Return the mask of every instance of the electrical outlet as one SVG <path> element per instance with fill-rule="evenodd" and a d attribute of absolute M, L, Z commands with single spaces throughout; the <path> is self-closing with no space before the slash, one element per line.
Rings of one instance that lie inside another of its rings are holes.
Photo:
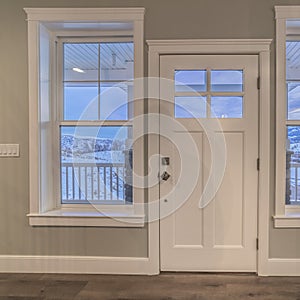
<path fill-rule="evenodd" d="M 0 157 L 19 157 L 19 144 L 0 144 Z"/>

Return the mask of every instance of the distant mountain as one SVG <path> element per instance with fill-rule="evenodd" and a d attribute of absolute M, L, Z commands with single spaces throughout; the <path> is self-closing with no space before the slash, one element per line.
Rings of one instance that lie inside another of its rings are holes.
<path fill-rule="evenodd" d="M 126 140 L 122 140 L 105 138 L 81 137 L 76 137 L 73 135 L 63 135 L 61 138 L 61 152 L 62 156 L 70 157 L 74 155 L 74 156 L 78 156 L 84 154 L 106 151 L 120 151 L 125 150 L 125 146 Z"/>
<path fill-rule="evenodd" d="M 289 126 L 288 129 L 288 136 L 290 143 L 290 149 L 294 151 L 300 152 L 300 126 Z"/>

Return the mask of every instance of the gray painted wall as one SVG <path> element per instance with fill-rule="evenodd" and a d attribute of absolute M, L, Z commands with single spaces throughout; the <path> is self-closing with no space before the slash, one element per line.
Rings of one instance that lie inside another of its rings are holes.
<path fill-rule="evenodd" d="M 29 210 L 28 153 L 28 117 L 27 34 L 24 7 L 142 7 L 146 7 L 145 26 L 145 39 L 218 38 L 275 38 L 274 5 L 300 5 L 300 0 L 282 0 L 278 1 L 270 0 L 154 0 L 41 0 L 1 0 L 0 5 L 0 112 L 0 143 L 20 143 L 21 151 L 21 157 L 16 159 L 0 159 L 0 218 L 0 254 L 57 255 L 88 255 L 111 256 L 147 256 L 147 228 L 137 229 L 89 228 L 33 228 L 28 225 L 26 214 Z M 270 258 L 300 258 L 300 229 L 272 229 L 274 224 L 270 223 Z M 272 127 L 272 146 L 275 142 L 274 126 L 275 122 L 275 99 L 274 95 L 275 79 L 274 69 L 275 61 L 275 51 L 273 42 L 271 58 L 272 62 L 271 77 L 272 97 L 271 101 Z M 274 174 L 274 149 L 271 154 L 271 160 L 273 168 L 271 174 Z M 272 199 L 274 198 L 274 175 L 272 175 Z M 274 213 L 274 204 L 272 200 L 270 216 Z"/>

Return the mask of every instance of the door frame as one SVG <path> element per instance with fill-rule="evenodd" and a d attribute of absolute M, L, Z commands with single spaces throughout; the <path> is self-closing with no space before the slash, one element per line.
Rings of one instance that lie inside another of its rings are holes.
<path fill-rule="evenodd" d="M 148 74 L 149 78 L 148 87 L 148 114 L 159 114 L 159 81 L 151 78 L 159 78 L 160 74 L 160 56 L 164 55 L 181 54 L 224 54 L 239 55 L 248 54 L 258 55 L 259 61 L 259 75 L 260 79 L 259 100 L 259 152 L 260 164 L 258 188 L 258 235 L 259 247 L 257 257 L 257 271 L 258 275 L 268 275 L 269 239 L 270 177 L 270 46 L 273 39 L 205 39 L 197 40 L 148 40 Z M 159 220 L 148 222 L 148 254 L 149 272 L 153 274 L 158 274 L 160 270 Z M 154 201 L 159 198 L 159 184 L 148 188 L 148 202 L 154 204 L 149 206 L 148 214 L 150 221 L 152 217 L 159 216 L 159 203 Z M 150 135 L 148 138 L 148 147 L 147 162 L 151 156 L 159 154 L 159 135 Z M 155 124 L 147 123 L 148 129 L 152 132 L 159 132 L 159 122 Z M 158 170 L 151 170 L 157 173 L 159 172 L 159 159 L 157 155 L 154 162 Z"/>

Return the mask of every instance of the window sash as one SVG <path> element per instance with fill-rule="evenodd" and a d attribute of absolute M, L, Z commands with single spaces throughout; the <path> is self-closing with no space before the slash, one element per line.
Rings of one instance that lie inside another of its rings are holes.
<path fill-rule="evenodd" d="M 60 122 L 67 122 L 64 119 L 64 70 L 64 51 L 63 47 L 64 43 L 105 43 L 130 42 L 134 43 L 134 40 L 132 36 L 126 37 L 109 37 L 105 36 L 91 37 L 79 36 L 81 37 L 72 37 L 74 38 L 66 37 L 62 37 L 58 38 L 57 43 L 57 51 L 56 49 L 57 57 L 57 79 L 56 83 L 57 89 L 57 103 L 56 120 Z M 89 82 L 94 82 L 99 84 L 103 82 L 110 82 L 106 80 L 102 80 L 98 75 L 98 80 Z M 74 81 L 73 83 L 80 82 L 82 81 Z M 73 121 L 83 122 L 79 120 L 75 120 Z M 125 82 L 120 80 L 119 82 Z M 93 120 L 94 122 L 99 120 Z M 100 59 L 99 62 L 100 65 Z"/>
<path fill-rule="evenodd" d="M 92 127 L 99 126 L 133 126 L 133 121 L 129 119 L 127 120 L 64 120 L 64 43 L 98 43 L 99 45 L 102 43 L 134 42 L 132 36 L 124 37 L 101 37 L 103 36 L 95 37 L 87 37 L 82 36 L 74 38 L 59 38 L 57 42 L 57 51 L 56 49 L 57 57 L 57 103 L 56 120 L 54 130 L 54 139 L 57 143 L 55 146 L 56 151 L 54 151 L 56 165 L 57 165 L 56 169 L 59 170 L 59 175 L 57 172 L 56 181 L 56 185 L 58 188 L 56 194 L 56 203 L 57 207 L 66 208 L 82 207 L 88 203 L 85 201 L 74 203 L 63 203 L 62 198 L 61 164 L 60 149 L 60 130 L 61 126 L 88 126 Z M 108 205 L 112 206 L 117 205 L 118 207 L 123 206 L 132 206 L 134 203 L 134 196 L 131 204 L 118 201 L 105 200 L 103 201 L 89 201 L 87 202 L 103 206 Z M 98 74 L 98 80 L 92 81 L 99 84 L 111 81 L 107 80 L 101 80 L 101 76 L 100 79 Z M 77 80 L 71 82 L 78 83 L 83 81 Z M 100 72 L 100 56 L 99 58 L 99 74 Z M 124 80 L 119 80 L 119 82 L 124 82 Z M 127 80 L 133 83 L 133 80 Z M 112 81 L 116 83 L 116 80 Z"/>
<path fill-rule="evenodd" d="M 276 177 L 275 210 L 275 221 L 278 216 L 284 216 L 290 211 L 286 208 L 296 205 L 286 205 L 285 201 L 286 197 L 286 145 L 287 137 L 286 130 L 287 126 L 296 125 L 296 126 L 300 125 L 300 120 L 287 120 L 287 89 L 286 84 L 287 80 L 286 75 L 286 41 L 290 41 L 295 39 L 297 35 L 289 36 L 287 30 L 287 20 L 294 19 L 300 17 L 300 5 L 298 8 L 294 7 L 286 7 L 278 6 L 275 7 L 276 15 Z M 298 212 L 300 212 L 299 208 Z"/>

